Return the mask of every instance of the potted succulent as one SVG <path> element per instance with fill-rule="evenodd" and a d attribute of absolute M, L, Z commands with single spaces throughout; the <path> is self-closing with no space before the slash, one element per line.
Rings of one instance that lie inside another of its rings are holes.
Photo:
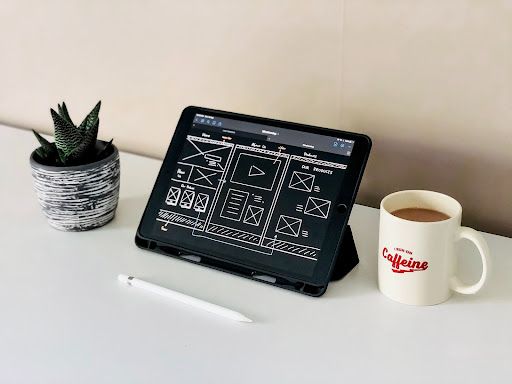
<path fill-rule="evenodd" d="M 51 143 L 35 131 L 33 131 L 41 146 L 33 151 L 30 157 L 30 161 L 35 188 L 40 205 L 51 226 L 63 231 L 83 231 L 101 226 L 113 219 L 118 202 L 120 179 L 119 150 L 111 143 L 97 139 L 99 124 L 100 101 L 79 126 L 75 126 L 70 117 L 65 102 L 58 106 L 58 113 L 51 108 L 51 114 L 54 124 L 55 142 Z"/>

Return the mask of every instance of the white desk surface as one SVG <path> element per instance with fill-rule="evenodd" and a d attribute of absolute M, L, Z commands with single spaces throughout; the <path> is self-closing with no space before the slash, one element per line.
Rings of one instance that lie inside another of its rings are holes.
<path fill-rule="evenodd" d="M 60 232 L 48 226 L 40 210 L 33 189 L 28 159 L 37 142 L 30 132 L 0 125 L 0 240 L 0 383 L 335 383 L 475 383 L 479 382 L 510 383 L 512 379 L 512 239 L 484 233 L 494 258 L 493 278 L 483 292 L 475 296 L 454 295 L 447 303 L 430 307 L 415 307 L 398 304 L 379 294 L 376 283 L 378 210 L 362 206 L 354 207 L 351 222 L 361 263 L 343 280 L 331 284 L 323 298 L 313 298 L 138 249 L 133 241 L 137 225 L 162 161 L 121 153 L 121 196 L 115 220 L 103 228 L 81 233 Z M 115 280 L 119 273 L 131 274 L 242 312 L 255 320 L 253 324 L 235 323 L 120 284 Z M 476 251 L 469 244 L 461 244 L 458 249 L 469 255 L 462 260 L 461 275 L 469 280 L 477 278 L 479 266 Z"/>

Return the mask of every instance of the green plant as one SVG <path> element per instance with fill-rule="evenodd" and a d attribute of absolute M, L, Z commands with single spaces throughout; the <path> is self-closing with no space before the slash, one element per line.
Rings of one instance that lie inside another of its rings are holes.
<path fill-rule="evenodd" d="M 75 126 L 69 115 L 68 110 L 64 102 L 58 105 L 58 113 L 53 109 L 51 109 L 51 114 L 54 124 L 55 142 L 51 143 L 41 136 L 38 132 L 33 131 L 41 146 L 35 150 L 40 161 L 48 165 L 62 166 L 79 165 L 97 161 L 107 156 L 110 152 L 112 145 L 112 140 L 105 145 L 97 145 L 97 139 L 99 124 L 99 112 L 101 105 L 100 100 L 93 109 L 85 118 L 79 126 Z"/>

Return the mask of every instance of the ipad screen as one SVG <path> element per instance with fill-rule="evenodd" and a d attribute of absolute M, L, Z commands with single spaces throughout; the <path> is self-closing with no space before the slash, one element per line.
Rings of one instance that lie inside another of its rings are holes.
<path fill-rule="evenodd" d="M 312 276 L 318 260 L 322 257 L 322 245 L 326 238 L 329 219 L 342 186 L 354 144 L 353 140 L 298 131 L 197 113 L 193 118 L 175 168 L 166 182 L 166 194 L 154 219 L 153 235 L 168 243 L 173 243 L 209 254 L 278 271 L 294 272 L 299 275 Z"/>

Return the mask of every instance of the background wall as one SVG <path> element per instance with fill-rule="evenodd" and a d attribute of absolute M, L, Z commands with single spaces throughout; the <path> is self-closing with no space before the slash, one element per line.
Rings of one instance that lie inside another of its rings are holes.
<path fill-rule="evenodd" d="M 144 1 L 56 1 L 2 0 L 0 7 L 0 122 L 51 132 L 50 107 L 65 99 L 77 121 L 101 98 L 101 137 L 112 138 L 123 149 L 159 157 L 163 156 L 181 109 L 191 104 L 368 133 L 374 140 L 373 152 L 359 196 L 359 203 L 376 205 L 385 194 L 402 188 L 428 188 L 451 194 L 463 203 L 465 224 L 496 233 L 512 235 L 512 1 L 508 0 L 350 0 Z"/>
<path fill-rule="evenodd" d="M 374 140 L 374 148 L 359 199 L 376 206 L 381 197 L 393 191 L 410 188 L 434 189 L 451 195 L 463 203 L 463 223 L 483 230 L 512 236 L 512 1 L 484 0 L 387 0 L 346 0 L 345 5 L 345 21 L 343 33 L 342 100 L 341 124 L 353 130 L 368 133 Z"/>

